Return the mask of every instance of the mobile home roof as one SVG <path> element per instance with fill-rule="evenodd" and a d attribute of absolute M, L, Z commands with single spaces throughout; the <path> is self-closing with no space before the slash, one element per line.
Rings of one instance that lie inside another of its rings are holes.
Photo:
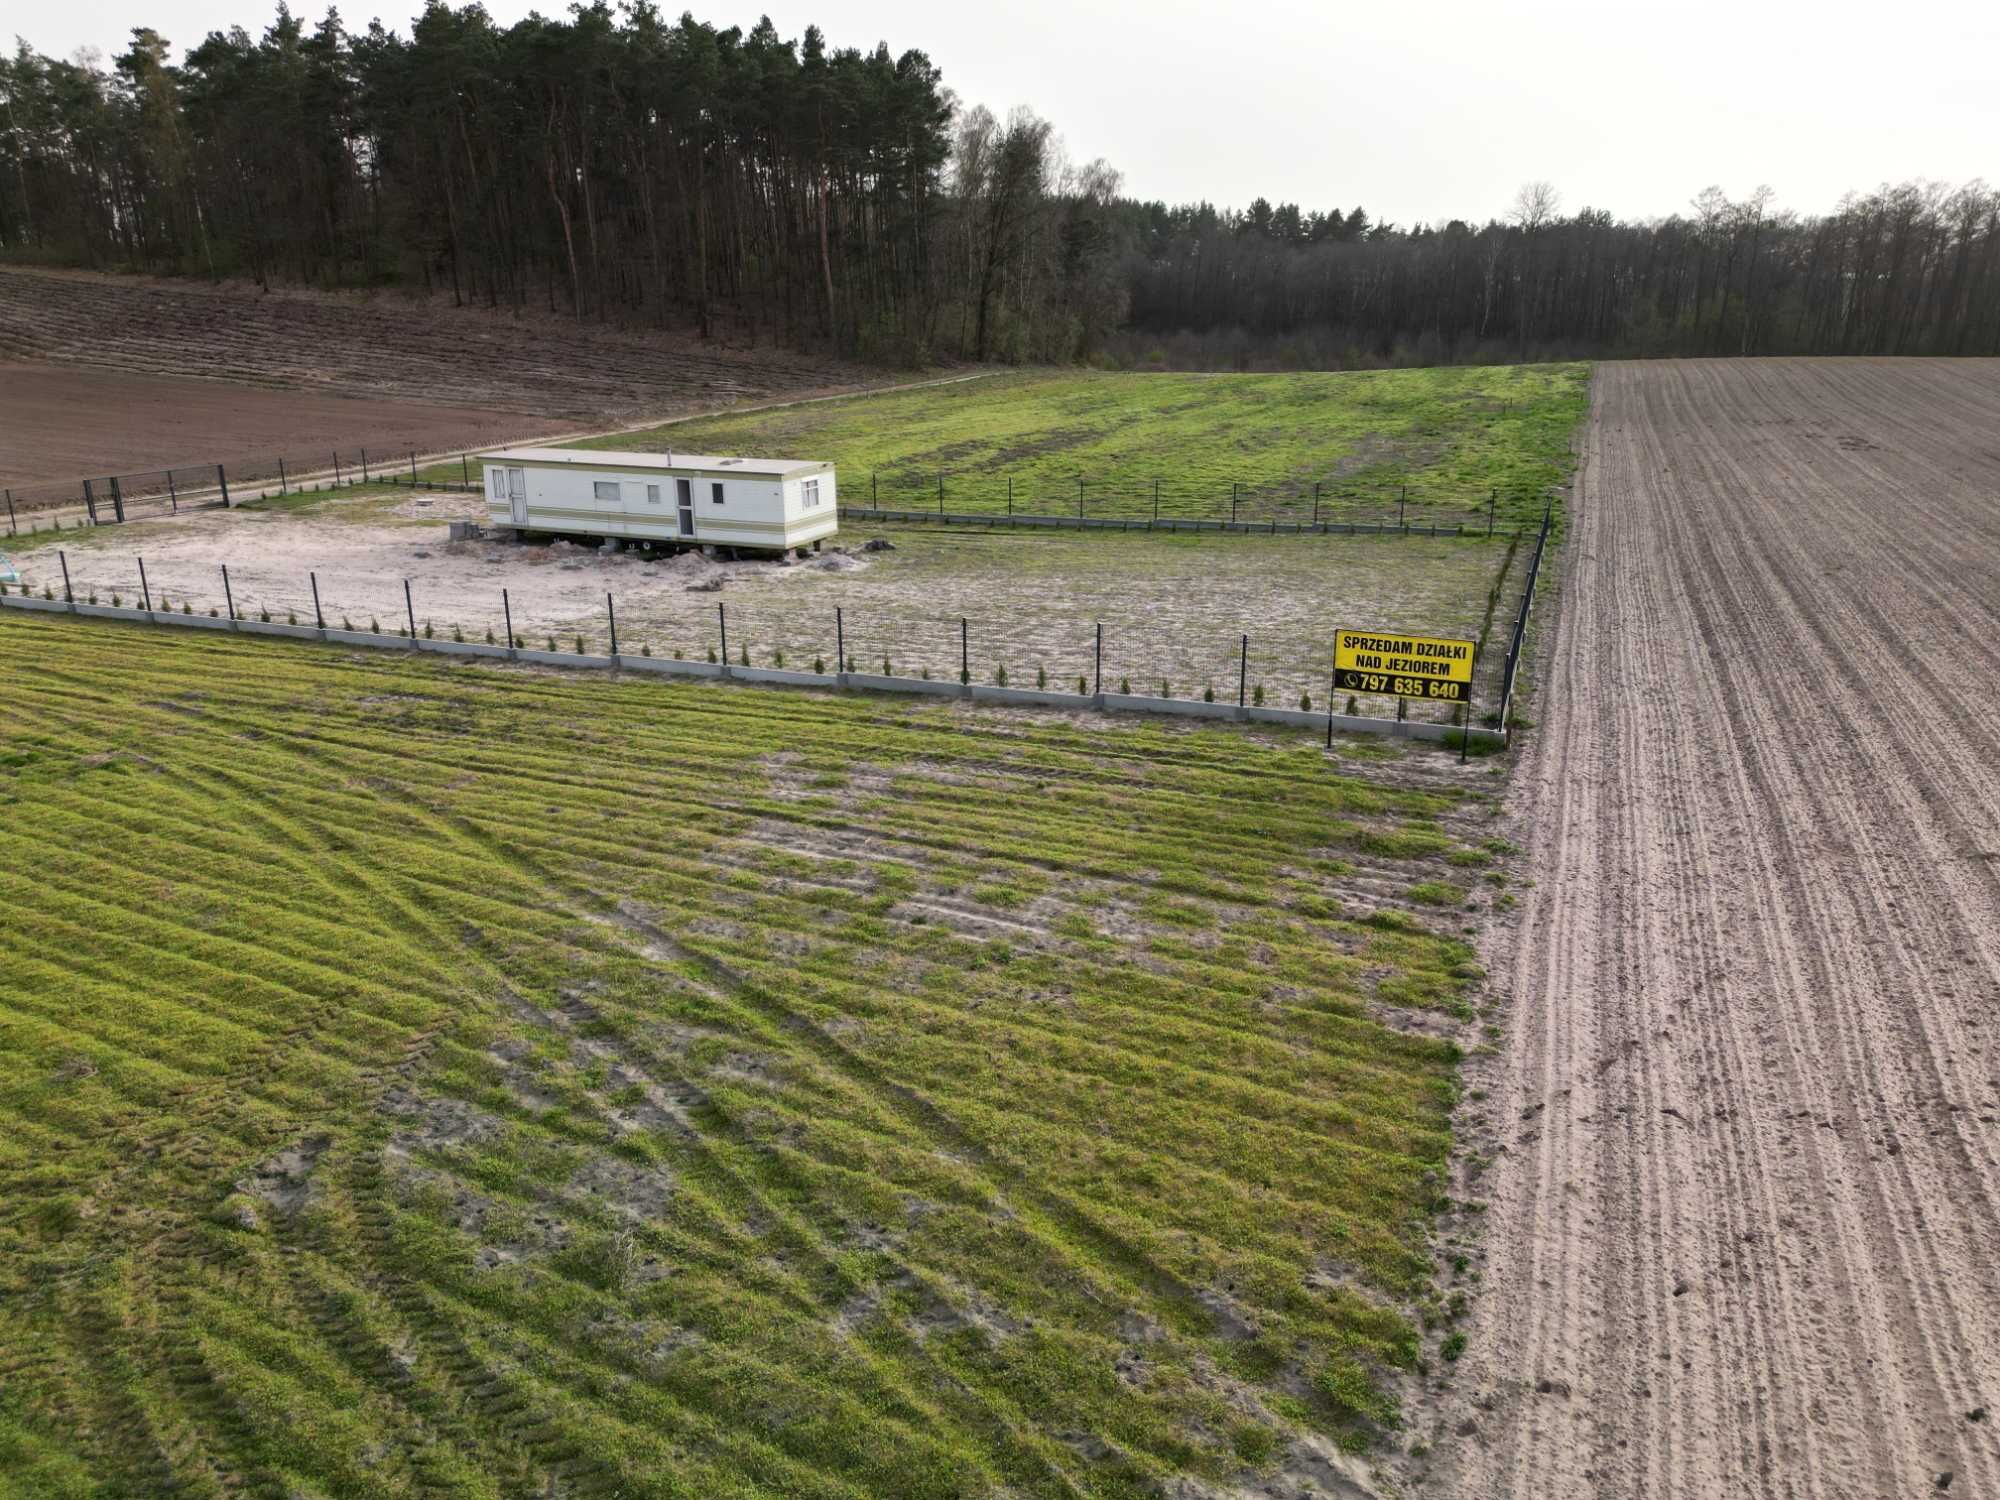
<path fill-rule="evenodd" d="M 489 451 L 480 455 L 481 461 L 527 465 L 549 465 L 636 470 L 664 470 L 709 473 L 728 472 L 781 477 L 827 469 L 827 463 L 819 461 L 714 456 L 682 453 L 656 453 L 540 447 L 525 447 Z"/>

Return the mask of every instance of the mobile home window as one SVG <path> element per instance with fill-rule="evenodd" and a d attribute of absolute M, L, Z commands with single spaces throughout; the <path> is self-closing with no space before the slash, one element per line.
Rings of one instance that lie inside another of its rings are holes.
<path fill-rule="evenodd" d="M 724 485 L 720 482 L 714 482 L 712 486 L 712 503 L 719 505 L 724 503 Z"/>
<path fill-rule="evenodd" d="M 616 505 L 620 502 L 620 486 L 618 481 L 595 481 L 594 486 L 594 494 L 597 501 Z"/>
<path fill-rule="evenodd" d="M 803 481 L 801 488 L 802 506 L 807 507 L 815 507 L 819 502 L 819 481 L 816 477 Z"/>
<path fill-rule="evenodd" d="M 658 505 L 662 503 L 661 488 L 658 484 L 648 484 L 646 488 L 648 505 Z"/>
<path fill-rule="evenodd" d="M 498 468 L 493 468 L 488 471 L 489 475 L 491 497 L 496 500 L 502 500 L 506 498 L 506 493 L 504 471 Z"/>

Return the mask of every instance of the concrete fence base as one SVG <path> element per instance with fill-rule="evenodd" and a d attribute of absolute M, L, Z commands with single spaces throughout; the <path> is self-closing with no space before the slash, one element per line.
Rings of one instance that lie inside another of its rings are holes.
<path fill-rule="evenodd" d="M 553 652 L 438 639 L 417 638 L 180 613 L 68 602 L 12 593 L 0 597 L 0 607 L 155 625 L 214 629 L 363 648 L 516 661 L 559 668 L 632 671 L 669 676 L 834 690 L 915 694 L 994 704 L 1149 714 L 1253 723 L 1302 729 L 1455 743 L 1460 730 L 1454 725 L 1114 693 L 1081 694 L 860 673 L 821 674 L 659 658 Z M 1501 749 L 1507 743 L 1502 732 L 1476 727 L 1469 731 L 1470 745 Z"/>

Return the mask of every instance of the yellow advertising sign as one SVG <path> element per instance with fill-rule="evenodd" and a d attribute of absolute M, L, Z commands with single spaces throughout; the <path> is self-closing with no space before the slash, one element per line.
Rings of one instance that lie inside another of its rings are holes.
<path fill-rule="evenodd" d="M 1438 701 L 1469 702 L 1477 647 L 1476 641 L 1420 636 L 1379 630 L 1341 629 L 1336 635 L 1335 678 L 1339 691 L 1351 693 L 1377 693 Z"/>

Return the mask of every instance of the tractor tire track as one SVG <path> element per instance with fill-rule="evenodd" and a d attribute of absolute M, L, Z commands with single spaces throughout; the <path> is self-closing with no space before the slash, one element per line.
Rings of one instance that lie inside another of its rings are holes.
<path fill-rule="evenodd" d="M 1809 1500 L 1932 1493 L 2000 1494 L 2000 1438 L 1974 1415 L 2000 1402 L 2000 687 L 2000 361 L 1727 360 L 1601 366 L 1556 619 L 1539 674 L 1543 726 L 1521 765 L 1516 798 L 1535 879 L 1494 971 L 1513 1009 L 1505 1053 L 1470 1073 L 1490 1094 L 1489 1235 L 1467 1351 L 1438 1415 L 1444 1458 L 1410 1476 L 1415 1492 L 1457 1496 L 1767 1496 Z"/>

